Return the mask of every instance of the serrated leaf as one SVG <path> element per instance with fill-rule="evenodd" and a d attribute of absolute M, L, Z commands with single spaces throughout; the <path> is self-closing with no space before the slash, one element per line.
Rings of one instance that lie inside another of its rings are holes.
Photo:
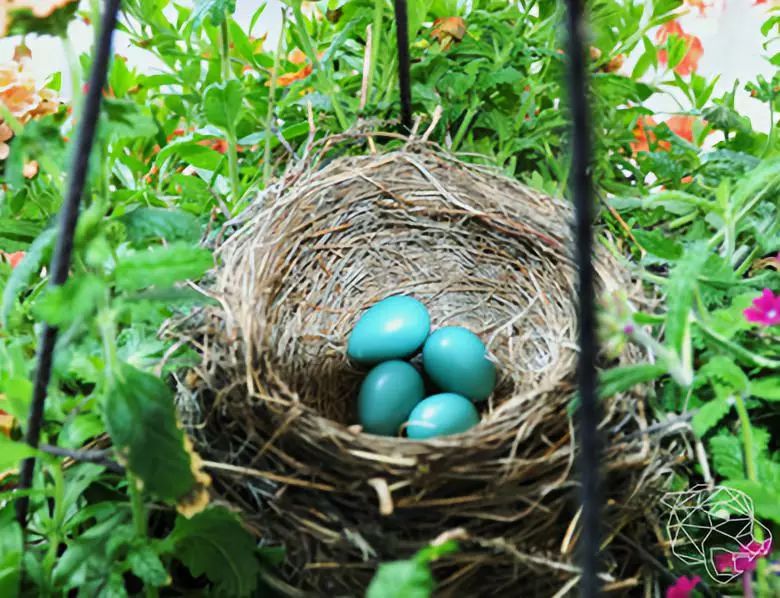
<path fill-rule="evenodd" d="M 152 239 L 163 239 L 169 242 L 184 241 L 196 243 L 200 236 L 200 227 L 195 216 L 180 210 L 149 207 L 141 207 L 122 216 L 120 220 L 125 225 L 129 239 L 132 243 L 137 245 Z"/>
<path fill-rule="evenodd" d="M 731 403 L 727 397 L 718 397 L 707 402 L 697 411 L 692 420 L 692 425 L 694 432 L 697 436 L 702 437 L 720 421 L 728 412 L 731 408 Z"/>
<path fill-rule="evenodd" d="M 156 247 L 148 251 L 139 251 L 122 257 L 116 267 L 115 274 L 117 286 L 125 290 L 136 290 L 152 286 L 168 286 L 178 281 L 198 278 L 214 264 L 211 254 L 205 249 L 181 244 L 175 244 L 165 247 Z"/>
<path fill-rule="evenodd" d="M 153 587 L 160 587 L 170 584 L 170 578 L 162 562 L 156 552 L 148 545 L 142 545 L 132 549 L 128 555 L 127 560 L 133 573 L 146 584 Z"/>
<path fill-rule="evenodd" d="M 0 514 L 0 596 L 7 598 L 16 598 L 19 594 L 23 553 L 24 548 L 22 530 L 18 523 L 12 518 L 12 509 L 4 509 Z"/>
<path fill-rule="evenodd" d="M 104 98 L 102 112 L 106 127 L 105 134 L 114 139 L 122 139 L 145 138 L 153 137 L 157 132 L 157 126 L 153 118 L 144 112 L 138 104 L 132 101 Z"/>
<path fill-rule="evenodd" d="M 149 492 L 163 499 L 175 500 L 189 492 L 195 484 L 191 470 L 189 457 L 184 447 L 184 434 L 177 424 L 172 392 L 159 378 L 138 370 L 127 364 L 121 364 L 111 386 L 102 399 L 102 415 L 108 432 L 118 453 L 122 457 L 130 471 L 141 480 Z"/>
<path fill-rule="evenodd" d="M 228 132 L 234 131 L 241 111 L 242 95 L 241 83 L 234 79 L 229 81 L 211 84 L 205 91 L 203 101 L 204 114 L 208 122 Z"/>
<path fill-rule="evenodd" d="M 85 274 L 68 280 L 63 286 L 49 287 L 45 293 L 36 300 L 33 309 L 35 316 L 53 326 L 63 327 L 79 319 L 91 315 L 107 291 L 107 286 L 103 280 L 91 274 Z"/>
<path fill-rule="evenodd" d="M 176 556 L 190 571 L 196 577 L 204 574 L 213 583 L 218 594 L 237 597 L 249 595 L 256 588 L 260 567 L 259 562 L 255 554 L 255 542 L 251 535 L 244 529 L 235 515 L 223 507 L 212 507 L 189 519 L 178 515 L 170 540 L 174 547 Z"/>
<path fill-rule="evenodd" d="M 745 474 L 742 447 L 739 439 L 734 436 L 723 433 L 716 436 L 711 439 L 709 444 L 710 448 L 710 455 L 712 459 L 714 469 L 721 477 L 734 479 L 743 478 Z"/>
<path fill-rule="evenodd" d="M 700 369 L 699 374 L 710 379 L 719 380 L 738 393 L 746 392 L 750 385 L 749 379 L 738 365 L 731 359 L 723 355 L 719 355 L 714 357 L 709 361 Z"/>

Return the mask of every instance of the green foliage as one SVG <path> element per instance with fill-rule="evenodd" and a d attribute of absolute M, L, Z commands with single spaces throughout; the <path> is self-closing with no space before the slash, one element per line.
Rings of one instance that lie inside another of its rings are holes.
<path fill-rule="evenodd" d="M 172 393 L 169 387 L 155 376 L 140 371 L 127 364 L 120 364 L 114 375 L 113 382 L 103 398 L 103 415 L 106 427 L 118 453 L 127 463 L 128 469 L 140 479 L 147 490 L 160 498 L 174 500 L 190 492 L 195 482 L 191 471 L 189 454 L 185 451 L 182 431 L 177 425 Z"/>
<path fill-rule="evenodd" d="M 451 540 L 442 544 L 429 546 L 421 550 L 411 559 L 382 564 L 367 590 L 366 598 L 426 598 L 432 594 L 436 585 L 428 564 L 447 554 L 457 551 L 457 544 Z"/>
<path fill-rule="evenodd" d="M 196 576 L 205 574 L 215 585 L 217 592 L 223 595 L 240 597 L 250 595 L 255 589 L 260 568 L 256 554 L 255 543 L 251 536 L 241 525 L 236 516 L 223 508 L 212 507 L 190 519 L 178 516 L 173 532 L 167 541 L 174 545 L 177 556 L 189 569 Z"/>

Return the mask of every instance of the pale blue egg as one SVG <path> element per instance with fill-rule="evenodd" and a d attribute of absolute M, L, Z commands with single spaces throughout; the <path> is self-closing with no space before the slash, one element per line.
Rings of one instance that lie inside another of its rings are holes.
<path fill-rule="evenodd" d="M 409 416 L 406 431 L 409 438 L 420 440 L 440 436 L 462 433 L 479 423 L 480 417 L 473 403 L 467 398 L 455 393 L 441 393 L 429 397 L 420 402 L 413 410 Z"/>
<path fill-rule="evenodd" d="M 438 329 L 429 336 L 423 348 L 423 363 L 425 371 L 440 390 L 460 394 L 474 401 L 481 401 L 486 399 L 494 389 L 496 384 L 496 367 L 487 357 L 486 347 L 477 335 L 463 327 L 452 326 Z"/>
<path fill-rule="evenodd" d="M 394 436 L 414 408 L 424 398 L 424 385 L 422 377 L 414 367 L 406 362 L 395 360 L 381 363 L 369 371 L 360 388 L 358 400 L 358 419 L 366 433 Z"/>
<path fill-rule="evenodd" d="M 348 341 L 347 354 L 353 360 L 364 363 L 376 363 L 382 361 L 408 357 L 421 347 L 428 335 L 430 328 L 430 318 L 424 304 L 409 296 L 398 295 L 386 298 L 368 309 L 360 318 L 354 327 Z"/>

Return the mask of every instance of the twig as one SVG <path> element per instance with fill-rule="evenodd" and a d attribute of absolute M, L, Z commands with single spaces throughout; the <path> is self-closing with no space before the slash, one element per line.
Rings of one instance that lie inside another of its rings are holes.
<path fill-rule="evenodd" d="M 85 462 L 97 464 L 105 466 L 110 471 L 120 474 L 125 474 L 125 468 L 121 465 L 108 457 L 109 451 L 103 450 L 90 450 L 86 449 L 80 450 L 73 450 L 46 444 L 41 444 L 38 449 L 43 452 L 55 456 L 67 458 L 77 462 Z"/>
<path fill-rule="evenodd" d="M 79 207 L 85 183 L 99 115 L 103 88 L 106 81 L 113 33 L 121 0 L 107 0 L 102 19 L 99 42 L 89 79 L 84 109 L 72 158 L 71 171 L 67 193 L 60 214 L 57 239 L 51 263 L 50 287 L 61 286 L 67 279 L 74 242 L 74 235 L 79 213 Z M 37 356 L 37 366 L 25 440 L 31 447 L 38 447 L 48 386 L 50 381 L 54 350 L 58 332 L 56 327 L 45 324 L 41 334 Z M 35 465 L 35 457 L 30 457 L 22 462 L 18 489 L 23 492 L 31 487 Z M 29 505 L 29 498 L 21 495 L 16 504 L 16 515 L 20 525 L 25 526 Z"/>

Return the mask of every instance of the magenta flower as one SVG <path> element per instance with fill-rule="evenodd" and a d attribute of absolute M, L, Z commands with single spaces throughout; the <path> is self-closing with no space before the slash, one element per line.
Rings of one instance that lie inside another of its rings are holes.
<path fill-rule="evenodd" d="M 715 567 L 718 572 L 743 573 L 755 570 L 757 560 L 770 554 L 772 546 L 772 539 L 770 538 L 762 542 L 752 541 L 746 545 L 740 545 L 740 552 L 726 552 L 715 555 L 714 559 L 715 563 Z"/>
<path fill-rule="evenodd" d="M 675 584 L 667 588 L 665 596 L 668 598 L 690 598 L 692 592 L 695 587 L 701 580 L 701 576 L 696 576 L 689 578 L 686 576 L 681 576 L 676 580 Z"/>
<path fill-rule="evenodd" d="M 770 326 L 780 324 L 780 295 L 776 296 L 770 289 L 764 289 L 762 295 L 754 300 L 752 306 L 744 310 L 744 315 L 749 322 L 757 323 L 766 326 Z"/>

